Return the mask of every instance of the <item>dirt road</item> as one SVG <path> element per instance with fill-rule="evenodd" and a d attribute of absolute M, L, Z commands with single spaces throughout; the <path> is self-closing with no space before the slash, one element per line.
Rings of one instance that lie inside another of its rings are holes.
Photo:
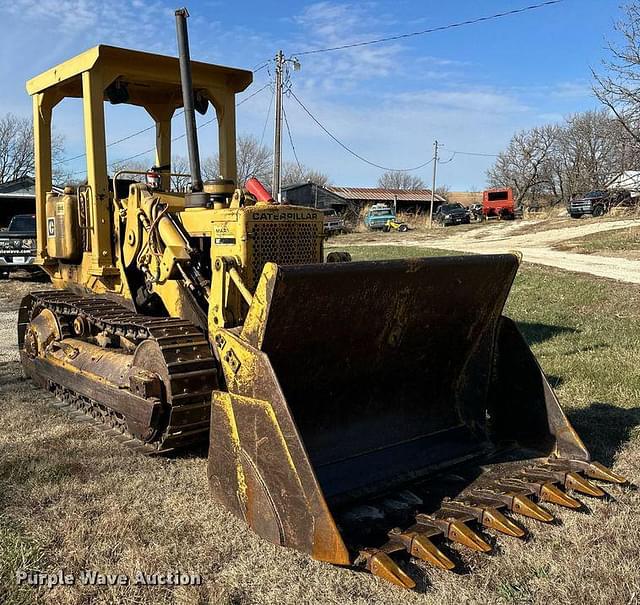
<path fill-rule="evenodd" d="M 441 228 L 432 233 L 416 233 L 403 238 L 403 234 L 385 234 L 386 237 L 380 237 L 376 234 L 353 234 L 348 240 L 355 245 L 397 245 L 420 246 L 465 252 L 482 253 L 498 253 L 517 250 L 522 253 L 524 261 L 609 278 L 631 283 L 640 283 L 640 261 L 629 260 L 622 258 L 581 254 L 551 249 L 554 244 L 571 239 L 609 230 L 640 226 L 640 219 L 601 221 L 592 220 L 578 221 L 565 221 L 561 219 L 557 221 L 534 221 L 491 224 L 476 228 L 458 230 L 453 234 L 444 235 Z"/>

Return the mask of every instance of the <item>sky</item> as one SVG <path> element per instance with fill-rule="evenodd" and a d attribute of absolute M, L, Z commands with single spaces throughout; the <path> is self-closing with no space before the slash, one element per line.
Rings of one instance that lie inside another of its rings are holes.
<path fill-rule="evenodd" d="M 493 155 L 505 148 L 514 131 L 557 121 L 572 113 L 599 107 L 591 91 L 591 68 L 600 69 L 608 41 L 615 40 L 613 25 L 621 16 L 618 0 L 564 0 L 558 4 L 486 22 L 380 44 L 299 56 L 300 71 L 291 71 L 289 79 L 293 92 L 320 122 L 348 147 L 375 164 L 399 170 L 426 163 L 432 156 L 434 139 L 441 144 L 438 182 L 454 190 L 481 190 L 494 157 L 454 154 L 458 151 Z M 422 30 L 526 6 L 538 0 L 383 0 L 368 2 L 340 2 L 191 0 L 189 26 L 192 59 L 251 69 L 270 63 L 255 73 L 253 85 L 238 95 L 238 101 L 258 92 L 237 108 L 238 134 L 252 134 L 269 146 L 273 144 L 272 86 L 265 86 L 273 78 L 273 57 L 279 48 L 290 58 L 301 52 Z M 0 0 L 0 115 L 10 112 L 30 118 L 32 105 L 24 87 L 27 79 L 99 43 L 173 55 L 176 51 L 173 11 L 178 5 L 159 0 L 113 0 L 105 3 L 86 0 Z M 299 162 L 327 174 L 333 184 L 344 186 L 374 186 L 382 171 L 348 154 L 314 123 L 290 95 L 283 101 Z M 84 153 L 81 106 L 78 100 L 66 100 L 54 110 L 54 131 L 64 137 L 64 159 Z M 152 124 L 143 109 L 107 106 L 107 141 L 115 141 Z M 151 130 L 108 148 L 109 162 L 121 160 L 154 147 Z M 216 153 L 215 123 L 199 128 L 201 155 Z M 85 168 L 83 158 L 64 163 L 64 168 L 79 175 Z M 295 160 L 286 130 L 283 139 L 284 161 Z M 412 172 L 431 184 L 432 164 Z M 175 135 L 184 133 L 183 118 L 173 118 Z M 185 154 L 183 140 L 176 142 L 175 153 Z M 198 123 L 202 124 L 212 119 L 212 109 Z M 152 163 L 152 153 L 138 158 Z"/>

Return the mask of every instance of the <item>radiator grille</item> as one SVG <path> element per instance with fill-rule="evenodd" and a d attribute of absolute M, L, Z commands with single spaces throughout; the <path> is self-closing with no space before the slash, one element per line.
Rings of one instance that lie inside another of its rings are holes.
<path fill-rule="evenodd" d="M 250 273 L 247 277 L 247 283 L 251 290 L 255 289 L 265 263 L 272 262 L 282 265 L 299 264 L 307 264 L 320 262 L 320 239 L 317 229 L 317 224 L 310 222 L 261 222 L 254 223 L 249 235 L 252 248 L 251 255 Z"/>

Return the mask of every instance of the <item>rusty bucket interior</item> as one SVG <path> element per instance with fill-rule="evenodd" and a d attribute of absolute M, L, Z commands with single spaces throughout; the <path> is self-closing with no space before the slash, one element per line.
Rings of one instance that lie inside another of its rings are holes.
<path fill-rule="evenodd" d="M 393 485 L 486 454 L 510 437 L 527 436 L 504 425 L 501 431 L 492 425 L 490 393 L 498 394 L 491 383 L 501 314 L 518 266 L 517 256 L 457 257 L 369 263 L 351 263 L 329 266 L 283 267 L 272 296 L 262 349 L 270 360 L 326 499 L 336 503 L 388 489 Z M 513 420 L 531 435 L 529 441 L 541 454 L 550 453 L 555 443 L 546 426 L 522 425 L 527 412 Z M 538 384 L 532 386 L 539 396 L 542 385 L 538 376 Z M 524 380 L 523 376 L 515 373 L 509 380 Z M 521 408 L 523 402 L 511 402 Z"/>

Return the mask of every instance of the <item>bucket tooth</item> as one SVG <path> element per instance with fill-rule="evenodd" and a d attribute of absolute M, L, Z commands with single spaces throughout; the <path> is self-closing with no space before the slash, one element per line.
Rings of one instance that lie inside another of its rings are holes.
<path fill-rule="evenodd" d="M 606 495 L 606 492 L 583 477 L 576 472 L 567 472 L 565 479 L 565 487 L 593 497 L 602 497 Z"/>
<path fill-rule="evenodd" d="M 486 553 L 491 551 L 492 547 L 478 534 L 469 528 L 466 524 L 461 521 L 456 520 L 452 520 L 449 525 L 448 536 L 447 534 L 448 539 L 461 544 L 469 548 L 477 551 Z"/>
<path fill-rule="evenodd" d="M 593 479 L 614 483 L 623 484 L 628 481 L 622 476 L 616 473 L 605 466 L 598 462 L 591 462 L 584 472 L 589 477 Z"/>
<path fill-rule="evenodd" d="M 550 522 L 554 520 L 554 517 L 548 511 L 534 503 L 531 499 L 523 495 L 514 494 L 511 510 L 516 513 L 544 522 Z"/>
<path fill-rule="evenodd" d="M 409 589 L 415 588 L 416 584 L 388 555 L 379 549 L 367 548 L 359 553 L 366 560 L 366 569 L 378 577 L 398 586 Z"/>
<path fill-rule="evenodd" d="M 570 496 L 558 487 L 552 483 L 545 483 L 541 487 L 539 496 L 541 500 L 569 508 L 577 509 L 582 507 L 582 503 L 578 500 Z"/>
<path fill-rule="evenodd" d="M 490 507 L 483 509 L 482 522 L 483 526 L 490 528 L 507 535 L 514 537 L 521 538 L 525 536 L 525 530 L 508 518 L 495 508 Z"/>
<path fill-rule="evenodd" d="M 445 554 L 441 552 L 429 538 L 419 533 L 415 533 L 410 536 L 410 544 L 407 549 L 411 555 L 435 567 L 445 570 L 451 570 L 455 568 L 455 563 L 448 558 Z"/>

